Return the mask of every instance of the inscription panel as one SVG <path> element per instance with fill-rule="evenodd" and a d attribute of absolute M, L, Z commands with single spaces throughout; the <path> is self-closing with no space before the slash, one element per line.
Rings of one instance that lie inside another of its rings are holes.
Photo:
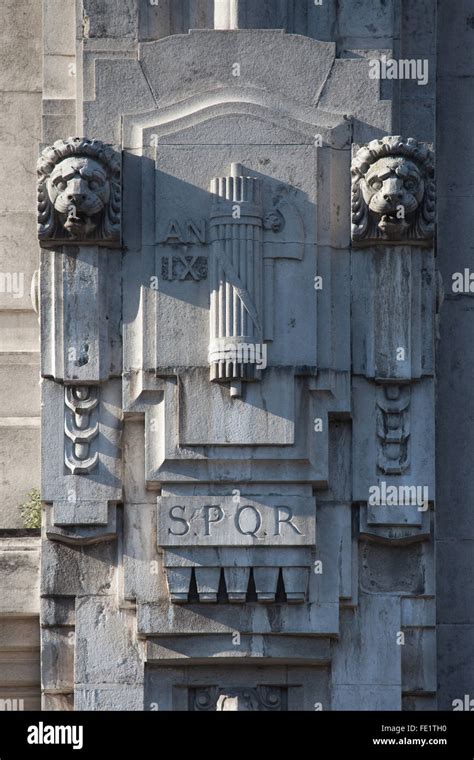
<path fill-rule="evenodd" d="M 194 496 L 190 497 L 158 497 L 158 544 L 163 547 L 190 546 L 303 546 L 315 545 L 316 515 L 314 498 L 296 496 L 251 498 L 242 497 L 237 500 L 234 496 L 214 497 Z"/>

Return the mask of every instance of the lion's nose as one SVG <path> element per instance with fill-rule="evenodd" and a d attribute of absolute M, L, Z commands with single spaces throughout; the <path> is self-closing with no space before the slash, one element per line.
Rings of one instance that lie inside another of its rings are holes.
<path fill-rule="evenodd" d="M 387 193 L 383 195 L 384 200 L 391 202 L 400 201 L 403 197 L 403 193 L 401 192 L 394 192 L 392 193 Z"/>
<path fill-rule="evenodd" d="M 86 199 L 86 195 L 82 193 L 71 193 L 67 195 L 67 197 L 68 201 L 77 203 L 78 202 L 83 201 Z"/>

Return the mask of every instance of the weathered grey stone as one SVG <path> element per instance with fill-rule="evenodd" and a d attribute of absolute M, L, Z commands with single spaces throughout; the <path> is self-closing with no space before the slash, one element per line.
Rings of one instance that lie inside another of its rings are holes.
<path fill-rule="evenodd" d="M 55 541 L 43 541 L 42 554 L 43 569 L 41 581 L 41 596 L 73 597 L 91 593 L 98 595 L 108 595 L 112 593 L 114 588 L 116 547 L 114 542 L 106 542 L 97 546 L 85 547 L 71 547 Z"/>
<path fill-rule="evenodd" d="M 75 635 L 76 639 L 75 680 L 78 684 L 89 685 L 91 689 L 100 684 L 110 684 L 113 688 L 127 684 L 136 688 L 143 680 L 143 664 L 140 657 L 140 647 L 134 635 L 134 617 L 131 611 L 123 609 L 119 610 L 113 599 L 99 598 L 90 595 L 77 601 L 76 606 L 76 622 Z M 108 651 L 108 656 L 104 660 L 104 651 Z"/>
<path fill-rule="evenodd" d="M 334 646 L 332 675 L 333 691 L 333 709 L 340 709 L 344 703 L 349 703 L 352 709 L 379 710 L 399 710 L 401 702 L 401 647 L 397 641 L 397 636 L 400 631 L 400 601 L 394 596 L 379 594 L 369 595 L 362 593 L 359 597 L 359 604 L 356 610 L 345 609 L 341 613 L 341 638 L 338 646 Z"/>
<path fill-rule="evenodd" d="M 42 635 L 41 650 L 43 674 L 42 685 L 44 690 L 65 691 L 71 691 L 74 686 L 74 629 L 69 627 L 59 628 L 42 628 Z"/>
<path fill-rule="evenodd" d="M 45 55 L 75 56 L 75 0 L 46 0 L 43 6 L 43 49 Z"/>
<path fill-rule="evenodd" d="M 83 138 L 70 138 L 56 142 L 42 151 L 38 164 L 38 234 L 41 245 L 52 244 L 56 246 L 69 243 L 73 245 L 104 245 L 111 247 L 120 243 L 121 179 L 121 157 L 100 141 Z"/>
<path fill-rule="evenodd" d="M 430 704 L 435 690 L 433 515 L 434 491 L 434 348 L 439 300 L 432 248 L 432 220 L 404 246 L 395 234 L 383 251 L 372 233 L 364 240 L 372 246 L 351 251 L 350 146 L 356 142 L 390 146 L 402 123 L 414 125 L 406 151 L 433 131 L 434 83 L 420 95 L 418 84 L 377 81 L 369 76 L 371 58 L 418 54 L 405 42 L 418 20 L 420 49 L 431 62 L 434 27 L 410 0 L 406 15 L 389 0 L 330 3 L 233 0 L 145 3 L 128 0 L 118 9 L 107 0 L 86 0 L 77 17 L 77 52 L 66 34 L 55 47 L 53 30 L 70 19 L 71 6 L 47 9 L 45 134 L 52 134 L 74 116 L 67 100 L 74 96 L 78 131 L 123 152 L 122 252 L 99 250 L 97 232 L 72 250 L 63 231 L 43 256 L 41 278 L 45 534 L 42 571 L 45 706 L 75 705 L 75 710 L 399 709 Z M 371 487 L 428 487 L 429 509 L 370 503 Z M 413 111 L 419 100 L 425 110 L 419 133 Z M 75 54 L 76 78 L 64 79 Z M 74 675 L 71 670 L 72 638 L 76 642 Z M 403 362 L 393 352 L 405 348 Z"/>
<path fill-rule="evenodd" d="M 248 86 L 279 93 L 283 96 L 308 104 L 315 105 L 334 58 L 334 44 L 317 42 L 300 36 L 286 36 L 283 32 L 267 31 L 227 32 L 210 32 L 205 30 L 192 32 L 189 38 L 178 36 L 168 38 L 157 43 L 144 43 L 141 47 L 140 56 L 145 74 L 159 106 L 163 106 L 197 94 L 196 86 L 202 92 L 210 91 L 220 86 Z M 264 59 L 278 60 L 278 66 L 286 72 L 286 78 L 275 80 L 273 68 L 264 65 Z M 241 62 L 241 77 L 232 76 L 233 64 Z M 189 71 L 195 71 L 195 78 L 188 78 Z M 159 70 L 162 76 L 156 76 Z M 307 65 L 312 60 L 312 66 Z"/>
<path fill-rule="evenodd" d="M 39 597 L 38 593 L 39 585 L 39 538 L 2 538 L 0 545 L 0 580 L 2 591 L 0 599 L 0 616 L 13 616 L 20 611 L 25 615 L 37 615 L 39 610 Z"/>
<path fill-rule="evenodd" d="M 403 690 L 405 694 L 410 692 L 417 693 L 423 692 L 430 693 L 435 693 L 437 688 L 436 673 L 436 634 L 434 628 L 430 629 L 412 629 L 405 632 L 405 641 L 402 647 L 402 672 Z"/>
<path fill-rule="evenodd" d="M 238 660 L 250 658 L 268 658 L 291 662 L 304 659 L 304 661 L 326 663 L 330 658 L 330 644 L 329 639 L 309 637 L 299 637 L 297 649 L 288 637 L 278 636 L 241 636 L 239 644 L 232 644 L 232 637 L 218 635 L 202 637 L 191 636 L 151 638 L 147 639 L 147 663 L 165 661 L 170 665 L 181 660 L 200 659 L 204 657 L 216 660 L 223 656 Z"/>
<path fill-rule="evenodd" d="M 156 666 L 148 668 L 145 697 L 145 710 L 173 711 L 216 710 L 215 701 L 222 687 L 232 690 L 241 689 L 248 691 L 258 690 L 261 685 L 261 676 L 260 671 L 241 665 L 236 670 L 217 666 L 213 662 L 211 667 L 201 666 L 181 668 L 162 668 Z M 319 667 L 277 666 L 265 668 L 265 685 L 279 691 L 279 699 L 272 704 L 256 709 L 291 710 L 315 711 L 315 707 L 325 710 L 329 708 L 328 671 L 324 666 Z M 182 688 L 172 688 L 177 684 Z M 203 699 L 195 699 L 200 695 Z"/>
<path fill-rule="evenodd" d="M 41 706 L 44 711 L 58 711 L 62 712 L 74 710 L 74 694 L 70 693 L 48 693 L 46 690 L 43 694 Z"/>
<path fill-rule="evenodd" d="M 41 0 L 21 0 L 17 2 L 13 0 L 6 0 L 2 8 L 2 20 L 0 38 L 1 57 L 0 76 L 0 92 L 34 92 L 41 93 L 41 27 L 42 5 Z M 40 116 L 40 107 L 29 114 L 33 118 Z M 11 139 L 11 146 L 18 139 L 15 132 L 15 140 Z M 17 106 L 19 101 L 17 93 L 15 98 Z M 32 30 L 37 30 L 38 34 L 34 34 Z M 29 147 L 33 148 L 32 139 Z"/>
<path fill-rule="evenodd" d="M 114 0 L 84 0 L 83 7 L 83 14 L 84 36 L 87 38 L 95 38 L 136 37 L 138 20 L 138 0 L 124 0 L 118 13 Z"/>
<path fill-rule="evenodd" d="M 74 699 L 74 710 L 79 711 L 85 710 L 100 711 L 141 711 L 144 709 L 143 704 L 143 685 L 122 685 L 119 684 L 115 685 L 94 684 L 83 686 L 79 684 L 76 688 Z"/>
<path fill-rule="evenodd" d="M 39 456 L 40 426 L 38 417 L 2 417 L 0 421 L 0 460 L 4 463 L 5 475 L 0 485 L 0 497 L 3 528 L 25 528 L 19 507 L 23 504 L 29 502 L 29 495 L 32 489 L 38 489 L 41 481 Z M 22 457 L 18 458 L 18 451 L 22 451 Z"/>
<path fill-rule="evenodd" d="M 437 627 L 438 651 L 438 662 L 437 666 L 439 683 L 438 692 L 438 709 L 451 711 L 455 706 L 454 700 L 460 700 L 461 704 L 465 704 L 465 695 L 468 695 L 468 701 L 473 698 L 472 685 L 474 678 L 474 668 L 471 655 L 471 644 L 474 634 L 474 627 L 470 624 L 449 624 L 439 623 Z M 440 601 L 444 603 L 445 595 L 441 592 Z"/>
<path fill-rule="evenodd" d="M 48 626 L 54 627 L 57 626 L 74 626 L 75 618 L 75 608 L 74 599 L 70 597 L 43 597 L 41 600 L 41 622 L 43 627 Z"/>
<path fill-rule="evenodd" d="M 158 545 L 165 546 L 256 546 L 263 543 L 272 546 L 280 545 L 285 546 L 315 545 L 315 515 L 314 500 L 297 497 L 250 499 L 242 495 L 239 501 L 228 497 L 223 499 L 214 497 L 163 498 L 159 498 L 158 511 Z"/>
<path fill-rule="evenodd" d="M 429 147 L 411 138 L 405 139 L 399 136 L 392 136 L 372 141 L 358 150 L 353 146 L 354 155 L 351 169 L 353 178 L 352 193 L 352 234 L 353 244 L 381 244 L 386 241 L 408 245 L 431 245 L 435 228 L 435 202 L 434 157 Z"/>

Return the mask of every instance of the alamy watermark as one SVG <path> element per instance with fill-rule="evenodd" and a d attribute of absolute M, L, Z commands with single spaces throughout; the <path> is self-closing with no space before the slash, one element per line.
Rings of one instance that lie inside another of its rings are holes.
<path fill-rule="evenodd" d="M 453 711 L 474 711 L 474 700 L 469 694 L 465 694 L 462 700 L 460 698 L 452 700 L 452 705 Z"/>
<path fill-rule="evenodd" d="M 474 293 L 474 273 L 469 268 L 465 268 L 463 272 L 456 272 L 452 274 L 452 292 L 456 294 L 465 294 Z"/>
<path fill-rule="evenodd" d="M 427 85 L 429 78 L 429 63 L 428 59 L 394 59 L 382 54 L 381 58 L 373 59 L 369 59 L 369 78 L 373 79 L 402 80 L 416 80 L 418 85 Z"/>
<path fill-rule="evenodd" d="M 83 747 L 83 726 L 79 725 L 48 725 L 41 721 L 35 725 L 30 725 L 28 728 L 27 743 L 31 745 L 71 745 L 73 750 L 81 750 Z"/>
<path fill-rule="evenodd" d="M 12 294 L 15 299 L 24 297 L 24 272 L 6 272 L 0 271 L 0 293 L 7 293 Z"/>
<path fill-rule="evenodd" d="M 429 508 L 429 491 L 428 486 L 404 486 L 388 485 L 384 480 L 378 485 L 369 486 L 369 497 L 368 502 L 369 506 L 417 506 L 419 512 L 426 512 Z"/>
<path fill-rule="evenodd" d="M 0 712 L 5 711 L 24 711 L 25 708 L 24 703 L 24 699 L 20 698 L 5 698 L 0 700 Z"/>
<path fill-rule="evenodd" d="M 224 357 L 226 361 L 241 364 L 255 364 L 257 370 L 264 370 L 267 366 L 267 344 L 239 343 L 237 344 L 227 344 L 225 348 L 225 353 Z"/>

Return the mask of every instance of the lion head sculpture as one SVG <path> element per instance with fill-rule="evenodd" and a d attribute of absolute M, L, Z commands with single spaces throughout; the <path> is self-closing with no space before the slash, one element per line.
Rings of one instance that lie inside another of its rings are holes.
<path fill-rule="evenodd" d="M 359 245 L 376 244 L 384 241 L 401 244 L 429 245 L 434 235 L 435 213 L 434 156 L 428 146 L 411 138 L 405 139 L 399 136 L 391 136 L 369 142 L 355 153 L 352 165 L 352 240 Z"/>
<path fill-rule="evenodd" d="M 40 241 L 44 243 L 69 243 L 113 245 L 120 242 L 121 164 L 117 153 L 100 141 L 73 137 L 64 140 L 59 140 L 42 151 L 37 167 L 38 179 L 38 232 Z"/>

